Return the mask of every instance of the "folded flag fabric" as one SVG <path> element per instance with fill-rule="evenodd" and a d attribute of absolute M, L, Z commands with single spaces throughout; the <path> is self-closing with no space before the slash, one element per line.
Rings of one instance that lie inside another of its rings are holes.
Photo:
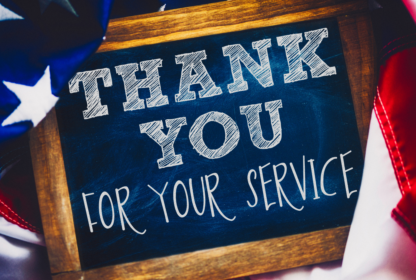
<path fill-rule="evenodd" d="M 10 222 L 24 229 L 38 233 L 42 233 L 42 226 L 41 222 L 34 178 L 32 168 L 29 144 L 27 134 L 17 138 L 12 141 L 8 141 L 0 145 L 0 215 Z"/>
<path fill-rule="evenodd" d="M 0 162 L 0 215 L 10 222 L 34 232 L 41 232 L 41 225 L 31 164 L 28 138 L 24 133 L 39 123 L 53 107 L 57 101 L 60 90 L 64 87 L 80 65 L 97 49 L 103 40 L 108 22 L 113 0 L 36 0 L 32 1 L 18 0 L 0 0 Z"/>
<path fill-rule="evenodd" d="M 416 117 L 415 113 L 416 103 L 416 47 L 412 47 L 394 54 L 381 67 L 379 89 L 375 101 L 375 111 L 379 122 L 382 129 L 384 138 L 389 149 L 390 156 L 393 164 L 395 173 L 401 192 L 403 196 L 396 208 L 393 209 L 392 216 L 408 233 L 411 238 L 416 242 L 416 148 L 415 144 L 416 138 Z M 398 40 L 400 45 L 396 48 L 404 48 L 407 46 L 416 46 L 416 34 L 412 34 L 402 40 Z"/>
<path fill-rule="evenodd" d="M 404 0 L 404 5 L 399 1 L 380 1 L 384 9 L 380 9 L 380 14 L 376 14 L 375 21 L 378 30 L 384 30 L 378 35 L 382 47 L 379 54 L 380 58 L 380 71 L 378 87 L 374 104 L 374 111 L 382 131 L 390 156 L 398 184 L 403 197 L 392 212 L 392 216 L 406 231 L 416 243 L 416 148 L 415 144 L 416 138 L 416 116 L 415 112 L 416 102 L 416 21 L 413 1 Z M 406 12 L 407 6 L 410 10 Z"/>

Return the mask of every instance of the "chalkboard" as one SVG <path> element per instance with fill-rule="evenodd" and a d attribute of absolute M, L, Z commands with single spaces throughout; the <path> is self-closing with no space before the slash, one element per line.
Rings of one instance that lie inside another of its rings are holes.
<path fill-rule="evenodd" d="M 337 227 L 350 224 L 358 195 L 363 167 L 363 158 L 345 59 L 337 20 L 333 18 L 203 37 L 96 54 L 86 62 L 62 93 L 56 111 L 81 265 L 85 269 L 161 257 Z"/>

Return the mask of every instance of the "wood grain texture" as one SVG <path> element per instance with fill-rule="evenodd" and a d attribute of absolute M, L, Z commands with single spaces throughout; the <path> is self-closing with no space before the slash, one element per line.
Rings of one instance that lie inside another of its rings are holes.
<path fill-rule="evenodd" d="M 30 143 L 32 160 L 41 215 L 44 232 L 51 270 L 52 273 L 80 270 L 80 263 L 75 233 L 64 165 L 55 111 L 54 108 L 41 123 L 36 128 L 31 130 L 30 135 Z"/>
<path fill-rule="evenodd" d="M 327 261 L 340 259 L 343 255 L 349 230 L 349 226 L 337 228 L 259 241 L 252 242 L 172 256 L 133 263 L 130 263 L 71 273 L 63 273 L 53 276 L 53 280 L 85 279 L 120 279 L 153 280 L 158 279 L 205 280 L 234 278 L 272 271 L 280 270 Z"/>
<path fill-rule="evenodd" d="M 349 13 L 367 10 L 367 2 L 360 0 L 351 1 L 333 0 L 320 0 L 312 1 L 288 0 L 284 1 L 268 0 L 233 0 L 207 5 L 130 17 L 110 21 L 105 40 L 97 52 L 103 52 L 159 43 L 186 39 L 264 27 L 338 16 Z"/>
<path fill-rule="evenodd" d="M 86 271 L 81 271 L 77 245 L 55 112 L 53 111 L 31 133 L 31 151 L 44 230 L 53 279 L 225 279 L 284 269 L 343 258 L 349 227 L 344 227 L 212 249 L 138 262 L 105 267 Z M 346 60 L 362 147 L 365 149 L 376 79 L 375 70 L 375 51 L 370 18 L 364 14 L 357 14 L 367 9 L 367 1 L 323 0 L 289 0 L 285 1 L 267 0 L 234 0 L 218 3 L 114 20 L 110 22 L 106 40 L 98 50 L 102 52 L 230 32 L 331 17 L 338 17 L 344 53 Z"/>
<path fill-rule="evenodd" d="M 373 34 L 371 20 L 368 14 L 345 15 L 337 18 L 339 26 L 343 48 L 354 105 L 357 122 L 363 153 L 365 154 L 366 145 L 368 137 L 369 127 L 375 92 L 376 92 L 377 78 L 376 55 L 377 51 Z"/>

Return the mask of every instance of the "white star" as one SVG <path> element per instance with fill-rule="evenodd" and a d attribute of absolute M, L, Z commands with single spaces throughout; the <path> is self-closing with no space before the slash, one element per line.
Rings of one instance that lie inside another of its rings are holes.
<path fill-rule="evenodd" d="M 69 1 L 70 0 L 39 0 L 40 5 L 41 9 L 41 13 L 43 13 L 50 3 L 54 2 L 58 4 L 62 7 L 64 8 L 75 15 L 76 16 L 78 16 L 76 12 Z"/>
<path fill-rule="evenodd" d="M 14 92 L 21 102 L 17 108 L 3 121 L 2 126 L 4 126 L 24 121 L 32 121 L 34 127 L 41 121 L 52 108 L 59 99 L 52 94 L 51 88 L 50 71 L 48 66 L 45 71 L 44 74 L 34 86 L 29 86 L 3 81 L 3 82 L 10 91 Z"/>
<path fill-rule="evenodd" d="M 165 11 L 166 4 L 164 4 L 164 5 L 160 7 L 158 11 L 161 12 L 161 11 Z"/>
<path fill-rule="evenodd" d="M 0 4 L 0 21 L 12 20 L 16 20 L 18 19 L 22 20 L 23 18 L 5 7 L 4 6 Z"/>

